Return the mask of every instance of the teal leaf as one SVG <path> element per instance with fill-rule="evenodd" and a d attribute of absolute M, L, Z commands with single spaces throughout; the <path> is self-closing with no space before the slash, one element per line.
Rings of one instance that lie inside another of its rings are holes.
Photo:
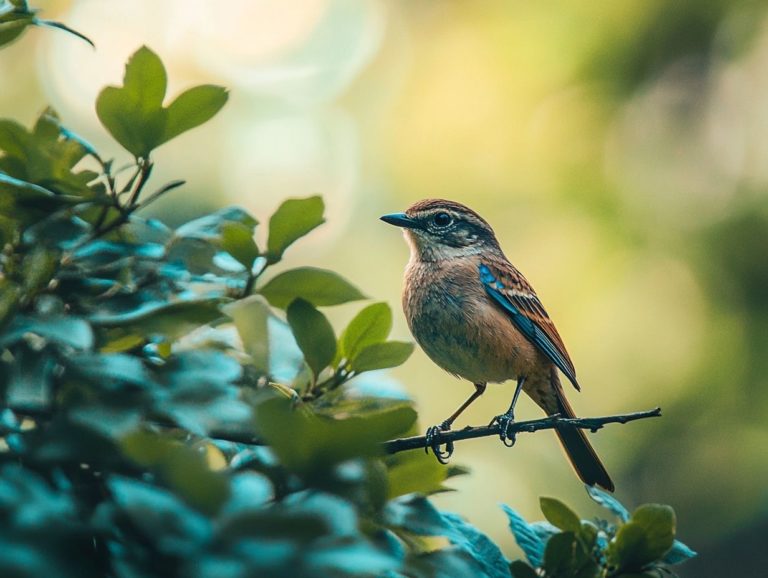
<path fill-rule="evenodd" d="M 288 246 L 324 222 L 324 204 L 320 195 L 302 199 L 289 199 L 283 202 L 270 219 L 267 247 L 268 253 L 267 257 L 270 263 L 279 261 Z"/>
<path fill-rule="evenodd" d="M 552 524 L 558 528 L 565 531 L 578 532 L 581 526 L 581 522 L 578 516 L 562 502 L 553 498 L 543 497 L 539 499 L 542 512 L 547 520 Z"/>
<path fill-rule="evenodd" d="M 362 310 L 353 318 L 340 337 L 341 353 L 348 360 L 354 359 L 360 351 L 369 345 L 381 342 L 385 340 L 392 328 L 392 313 L 388 304 L 382 302 L 369 305 Z"/>
<path fill-rule="evenodd" d="M 671 565 L 676 565 L 684 562 L 687 560 L 697 556 L 697 553 L 686 545 L 678 540 L 674 540 L 672 548 L 668 551 L 662 560 L 663 563 Z"/>
<path fill-rule="evenodd" d="M 189 89 L 178 96 L 167 108 L 164 131 L 159 144 L 166 142 L 185 132 L 206 122 L 218 113 L 228 100 L 228 93 L 225 88 L 213 85 L 201 85 Z"/>
<path fill-rule="evenodd" d="M 275 307 L 285 308 L 295 299 L 300 298 L 316 306 L 330 306 L 367 298 L 359 290 L 339 275 L 331 271 L 310 267 L 302 267 L 286 271 L 274 277 L 257 290 Z"/>
<path fill-rule="evenodd" d="M 448 525 L 450 530 L 446 535 L 452 544 L 465 552 L 475 561 L 482 573 L 481 575 L 487 578 L 510 578 L 509 564 L 499 548 L 490 538 L 456 514 L 450 513 L 442 513 L 442 518 Z"/>
<path fill-rule="evenodd" d="M 375 343 L 366 347 L 351 361 L 351 369 L 357 373 L 379 369 L 395 367 L 405 362 L 412 353 L 414 349 L 414 344 L 406 342 L 391 341 L 382 343 Z"/>
<path fill-rule="evenodd" d="M 287 320 L 308 365 L 316 378 L 322 370 L 330 364 L 336 354 L 336 338 L 332 327 L 325 316 L 316 309 L 308 302 L 301 299 L 295 299 L 287 309 Z"/>
<path fill-rule="evenodd" d="M 509 521 L 509 525 L 512 532 L 518 545 L 524 552 L 529 562 L 535 567 L 541 566 L 544 554 L 545 546 L 545 542 L 524 518 L 513 509 L 503 503 L 501 507 L 507 516 Z"/>
<path fill-rule="evenodd" d="M 597 487 L 585 485 L 585 487 L 590 497 L 598 504 L 615 514 L 622 522 L 626 522 L 630 517 L 629 511 L 613 496 Z"/>

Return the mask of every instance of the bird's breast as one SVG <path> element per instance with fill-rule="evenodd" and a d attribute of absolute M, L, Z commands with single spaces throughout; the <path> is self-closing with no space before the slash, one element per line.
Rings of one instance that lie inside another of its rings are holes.
<path fill-rule="evenodd" d="M 463 261 L 452 260 L 445 262 L 411 262 L 407 268 L 403 302 L 404 311 L 414 338 L 433 361 L 448 372 L 474 382 L 500 382 L 530 373 L 540 360 L 539 355 L 532 344 L 517 330 L 507 315 L 489 299 L 479 279 L 477 264 L 469 260 Z"/>

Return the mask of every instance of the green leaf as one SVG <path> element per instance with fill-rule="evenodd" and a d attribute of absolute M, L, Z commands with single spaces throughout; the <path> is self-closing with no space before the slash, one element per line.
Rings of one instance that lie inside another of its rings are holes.
<path fill-rule="evenodd" d="M 444 489 L 443 483 L 447 477 L 449 471 L 432 457 L 422 452 L 413 452 L 402 452 L 393 456 L 387 460 L 387 498 L 391 499 L 413 493 L 428 495 Z"/>
<path fill-rule="evenodd" d="M 221 240 L 221 248 L 232 256 L 248 270 L 250 271 L 256 258 L 260 255 L 253 237 L 253 230 L 242 224 L 235 222 L 229 222 L 222 225 Z"/>
<path fill-rule="evenodd" d="M 250 355 L 253 365 L 258 372 L 265 374 L 269 374 L 269 357 L 270 353 L 268 323 L 270 312 L 269 308 L 261 296 L 254 295 L 224 306 L 223 310 L 233 321 L 242 341 L 244 350 Z"/>
<path fill-rule="evenodd" d="M 645 566 L 662 558 L 673 546 L 675 530 L 675 518 L 674 511 L 668 506 L 653 504 L 646 504 L 638 508 L 633 514 L 629 522 L 620 527 L 608 549 L 609 561 L 620 569 L 633 571 L 642 570 Z"/>
<path fill-rule="evenodd" d="M 269 226 L 269 233 L 267 245 L 269 263 L 278 262 L 288 246 L 324 222 L 324 204 L 321 196 L 314 196 L 303 199 L 291 199 L 284 201 L 270 219 Z"/>
<path fill-rule="evenodd" d="M 96 111 L 101 122 L 114 138 L 127 150 L 137 157 L 146 157 L 161 141 L 165 123 L 165 116 L 162 106 L 167 84 L 165 68 L 157 55 L 144 45 L 131 56 L 126 65 L 122 87 L 106 87 L 99 93 L 96 103 Z"/>
<path fill-rule="evenodd" d="M 125 455 L 140 466 L 153 469 L 189 503 L 204 512 L 211 513 L 217 512 L 229 497 L 229 486 L 226 478 L 220 473 L 212 471 L 206 462 L 205 455 L 178 442 L 148 431 L 136 431 L 124 437 L 120 444 Z"/>
<path fill-rule="evenodd" d="M 283 397 L 275 397 L 259 404 L 256 408 L 256 421 L 260 435 L 267 441 L 281 462 L 291 471 L 306 474 L 314 471 L 327 472 L 328 466 L 356 457 L 362 457 L 380 454 L 382 442 L 407 432 L 416 420 L 416 412 L 407 404 L 392 406 L 368 413 L 363 416 L 353 415 L 332 418 L 313 414 L 305 404 L 296 406 L 289 400 Z"/>
<path fill-rule="evenodd" d="M 400 365 L 405 362 L 412 353 L 414 349 L 414 344 L 406 342 L 389 341 L 382 343 L 375 343 L 366 347 L 352 360 L 351 365 L 352 370 L 358 373 L 379 369 L 391 368 Z"/>
<path fill-rule="evenodd" d="M 167 87 L 167 75 L 161 60 L 153 51 L 144 46 L 133 54 L 126 65 L 122 87 L 109 86 L 103 89 L 97 98 L 96 111 L 101 122 L 118 142 L 136 157 L 147 157 L 152 150 L 178 135 L 207 121 L 218 112 L 227 100 L 226 90 L 220 87 L 205 85 L 192 88 L 184 92 L 165 109 L 163 103 Z"/>
<path fill-rule="evenodd" d="M 388 304 L 382 302 L 369 305 L 358 313 L 349 324 L 340 337 L 341 354 L 349 360 L 354 359 L 361 350 L 369 345 L 384 341 L 391 331 L 392 323 L 392 313 Z"/>
<path fill-rule="evenodd" d="M 316 378 L 323 369 L 330 364 L 336 354 L 336 338 L 332 327 L 325 316 L 316 309 L 308 302 L 300 298 L 291 303 L 287 310 L 287 320 L 293 332 L 297 342 L 304 355 L 305 360 Z"/>
<path fill-rule="evenodd" d="M 4 45 L 8 44 L 16 39 L 25 31 L 26 27 L 33 23 L 33 19 L 31 15 L 21 18 L 5 22 L 0 22 L 0 48 Z"/>
<path fill-rule="evenodd" d="M 300 298 L 316 306 L 326 306 L 335 305 L 366 298 L 359 290 L 337 274 L 331 271 L 310 267 L 302 267 L 286 271 L 274 277 L 258 290 L 274 307 L 285 308 L 296 298 Z"/>
<path fill-rule="evenodd" d="M 558 528 L 565 531 L 578 532 L 581 527 L 581 522 L 578 516 L 562 502 L 554 498 L 540 497 L 540 505 L 542 512 L 547 520 L 552 524 Z"/>
<path fill-rule="evenodd" d="M 548 541 L 545 548 L 543 566 L 547 576 L 552 578 L 561 577 L 565 578 L 573 573 L 573 557 L 576 540 L 574 533 L 570 532 L 562 532 L 551 537 Z"/>
<path fill-rule="evenodd" d="M 539 578 L 539 576 L 532 567 L 527 564 L 521 560 L 514 560 L 510 565 L 510 570 L 513 578 Z"/>
<path fill-rule="evenodd" d="M 182 133 L 205 123 L 218 113 L 228 100 L 228 93 L 225 88 L 213 85 L 201 85 L 189 89 L 178 96 L 167 108 L 165 127 L 160 144 L 174 138 Z"/>

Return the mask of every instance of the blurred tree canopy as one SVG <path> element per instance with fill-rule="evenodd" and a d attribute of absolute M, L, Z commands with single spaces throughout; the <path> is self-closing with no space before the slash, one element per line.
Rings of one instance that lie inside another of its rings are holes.
<path fill-rule="evenodd" d="M 213 117 L 227 103 L 227 91 L 215 85 L 196 86 L 168 99 L 165 67 L 154 52 L 143 46 L 128 60 L 122 86 L 104 88 L 95 104 L 100 121 L 132 159 L 124 165 L 103 157 L 48 108 L 29 129 L 10 119 L 0 120 L 0 390 L 0 506 L 5 522 L 0 530 L 0 572 L 4 576 L 230 576 L 363 576 L 412 577 L 443 576 L 583 578 L 673 575 L 669 567 L 695 555 L 675 538 L 676 518 L 670 507 L 646 503 L 631 514 L 610 495 L 591 490 L 592 499 L 608 509 L 612 520 L 584 521 L 557 499 L 543 498 L 540 505 L 547 522 L 527 523 L 512 508 L 505 508 L 513 534 L 528 558 L 510 563 L 490 539 L 457 515 L 437 510 L 427 496 L 446 490 L 445 481 L 466 471 L 442 466 L 420 451 L 383 456 L 381 442 L 416 431 L 416 412 L 407 397 L 376 394 L 357 375 L 402 364 L 414 350 L 412 344 L 389 340 L 393 314 L 384 302 L 365 306 L 339 334 L 320 309 L 367 298 L 352 283 L 331 271 L 305 266 L 272 273 L 292 245 L 324 222 L 322 198 L 287 199 L 269 219 L 266 248 L 253 241 L 258 219 L 237 207 L 225 208 L 174 228 L 136 213 L 183 184 L 180 180 L 152 186 L 153 150 Z M 23 0 L 0 1 L 0 44 L 16 40 L 27 26 L 43 24 Z"/>

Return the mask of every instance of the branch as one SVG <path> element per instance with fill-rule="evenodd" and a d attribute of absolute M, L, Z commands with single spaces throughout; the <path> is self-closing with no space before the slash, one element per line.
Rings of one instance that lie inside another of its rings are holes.
<path fill-rule="evenodd" d="M 625 423 L 641 419 L 661 416 L 661 409 L 658 407 L 651 410 L 620 415 L 588 418 L 562 418 L 557 414 L 540 419 L 517 422 L 510 425 L 507 430 L 508 434 L 513 433 L 531 432 L 565 426 L 591 430 L 593 433 L 609 423 Z M 449 430 L 436 434 L 429 444 L 436 446 L 451 443 L 462 440 L 499 435 L 500 431 L 498 424 L 488 426 L 474 427 L 468 426 L 460 430 Z M 392 454 L 415 449 L 424 449 L 427 445 L 426 436 L 416 436 L 388 441 L 383 444 L 386 453 Z"/>

